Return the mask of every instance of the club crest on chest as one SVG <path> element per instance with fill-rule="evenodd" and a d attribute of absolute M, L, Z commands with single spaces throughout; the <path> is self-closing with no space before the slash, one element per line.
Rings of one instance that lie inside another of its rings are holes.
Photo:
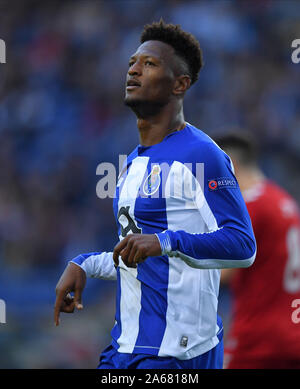
<path fill-rule="evenodd" d="M 143 186 L 143 193 L 147 196 L 152 195 L 157 191 L 159 187 L 161 182 L 161 178 L 160 175 L 161 169 L 159 165 L 153 165 L 151 172 L 146 178 L 144 181 Z"/>

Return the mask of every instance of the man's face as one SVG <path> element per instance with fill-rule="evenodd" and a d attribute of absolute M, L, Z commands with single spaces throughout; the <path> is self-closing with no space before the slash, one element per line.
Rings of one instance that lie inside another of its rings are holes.
<path fill-rule="evenodd" d="M 149 103 L 161 105 L 165 105 L 171 98 L 175 80 L 175 77 L 172 66 L 175 59 L 174 49 L 169 45 L 159 41 L 147 41 L 143 43 L 131 57 L 129 61 L 129 67 L 127 75 L 125 101 L 126 105 L 130 106 L 134 106 L 145 103 Z"/>

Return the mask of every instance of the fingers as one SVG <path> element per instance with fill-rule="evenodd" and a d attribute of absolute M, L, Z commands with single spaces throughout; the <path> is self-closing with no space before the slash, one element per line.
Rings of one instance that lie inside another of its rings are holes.
<path fill-rule="evenodd" d="M 59 316 L 60 316 L 60 312 L 67 313 L 73 313 L 75 309 L 75 306 L 77 309 L 81 309 L 84 307 L 81 303 L 81 295 L 80 293 L 77 297 L 77 301 L 75 301 L 75 297 L 73 297 L 68 293 L 66 296 L 61 299 L 60 297 L 57 298 L 54 311 L 55 311 L 54 318 L 55 324 L 57 327 L 60 323 Z"/>
<path fill-rule="evenodd" d="M 113 259 L 116 267 L 117 266 L 119 265 L 119 257 L 120 255 L 122 259 L 126 266 L 131 267 L 136 267 L 136 265 L 131 264 L 127 261 L 131 253 L 133 246 L 134 242 L 133 238 L 134 234 L 130 234 L 130 235 L 126 237 L 120 242 L 115 246 L 113 254 Z"/>
<path fill-rule="evenodd" d="M 113 253 L 113 259 L 116 267 L 117 266 L 119 265 L 119 256 L 121 252 L 126 246 L 128 241 L 128 237 L 125 238 L 115 246 Z"/>
<path fill-rule="evenodd" d="M 60 322 L 59 318 L 60 314 L 60 310 L 63 302 L 64 296 L 64 295 L 63 291 L 58 293 L 56 298 L 54 310 L 54 322 L 56 326 L 58 326 Z"/>
<path fill-rule="evenodd" d="M 126 265 L 129 267 L 133 267 L 136 268 L 138 263 L 140 263 L 144 261 L 147 257 L 145 255 L 143 246 L 140 246 L 136 241 L 131 247 L 131 248 L 127 261 Z"/>
<path fill-rule="evenodd" d="M 65 301 L 66 305 L 70 305 L 74 300 L 74 297 L 70 295 L 72 294 L 68 293 L 66 297 L 64 299 L 64 303 Z"/>
<path fill-rule="evenodd" d="M 55 304 L 54 311 L 54 322 L 57 327 L 60 323 L 60 312 L 71 313 L 75 312 L 74 311 L 75 304 L 74 303 L 74 298 L 68 293 L 64 298 L 64 293 L 60 292 L 57 297 Z"/>
<path fill-rule="evenodd" d="M 64 299 L 60 309 L 60 312 L 71 313 L 73 313 L 75 308 L 74 299 L 69 293 Z"/>
<path fill-rule="evenodd" d="M 82 296 L 82 288 L 81 288 L 77 286 L 75 289 L 74 296 L 74 304 L 76 308 L 80 310 L 83 309 L 82 299 L 81 294 Z"/>
<path fill-rule="evenodd" d="M 161 247 L 158 239 L 155 234 L 130 234 L 115 246 L 113 254 L 113 259 L 116 267 L 119 263 L 119 257 L 121 256 L 122 260 L 126 266 L 131 267 L 136 267 L 137 264 L 143 262 L 147 257 L 152 256 L 161 256 Z"/>
<path fill-rule="evenodd" d="M 125 266 L 136 268 L 137 266 L 135 262 L 134 264 L 134 258 L 136 254 L 137 250 L 137 246 L 136 246 L 133 244 L 132 243 L 125 254 L 121 253 L 121 255 L 123 262 L 127 265 Z M 124 254 L 124 258 L 123 256 Z"/>
<path fill-rule="evenodd" d="M 115 247 L 113 256 L 115 264 L 119 262 L 119 256 L 121 256 L 122 260 L 126 266 L 132 268 L 136 268 L 137 264 L 145 260 L 147 256 L 145 254 L 144 246 L 141 241 L 141 235 L 131 234 L 125 238 Z"/>
<path fill-rule="evenodd" d="M 142 262 L 146 260 L 147 256 L 145 256 L 143 250 L 141 249 L 142 250 L 137 250 L 137 251 L 133 260 L 133 263 L 137 264 Z"/>
<path fill-rule="evenodd" d="M 123 261 L 126 265 L 130 267 L 130 264 L 129 259 L 132 253 L 132 252 L 136 250 L 136 248 L 134 245 L 134 240 L 132 239 L 128 239 L 126 247 L 120 252 L 120 255 Z M 133 260 L 133 257 L 132 258 Z"/>

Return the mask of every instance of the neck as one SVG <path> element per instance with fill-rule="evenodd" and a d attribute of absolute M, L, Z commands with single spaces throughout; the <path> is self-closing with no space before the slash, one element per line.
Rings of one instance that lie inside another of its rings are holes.
<path fill-rule="evenodd" d="M 256 185 L 265 178 L 263 174 L 260 170 L 255 168 L 250 168 L 252 169 L 246 169 L 245 171 L 241 172 L 236 176 L 238 176 L 238 180 L 241 191 L 244 192 L 250 189 Z"/>
<path fill-rule="evenodd" d="M 185 126 L 184 116 L 182 104 L 177 104 L 175 105 L 167 105 L 163 107 L 160 111 L 148 117 L 142 117 L 137 114 L 137 125 L 139 132 L 140 144 L 144 146 L 150 146 L 161 142 L 166 136 L 172 132 L 182 130 Z"/>

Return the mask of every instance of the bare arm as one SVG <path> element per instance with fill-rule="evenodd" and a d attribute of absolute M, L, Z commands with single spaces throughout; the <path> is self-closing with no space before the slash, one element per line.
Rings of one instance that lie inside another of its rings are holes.
<path fill-rule="evenodd" d="M 60 278 L 56 286 L 56 298 L 54 310 L 54 322 L 57 327 L 60 321 L 59 318 L 60 312 L 73 313 L 75 308 L 79 310 L 83 308 L 82 301 L 82 293 L 86 283 L 86 274 L 84 270 L 80 267 L 73 263 L 69 263 Z M 74 292 L 74 297 L 70 296 L 70 292 Z"/>

